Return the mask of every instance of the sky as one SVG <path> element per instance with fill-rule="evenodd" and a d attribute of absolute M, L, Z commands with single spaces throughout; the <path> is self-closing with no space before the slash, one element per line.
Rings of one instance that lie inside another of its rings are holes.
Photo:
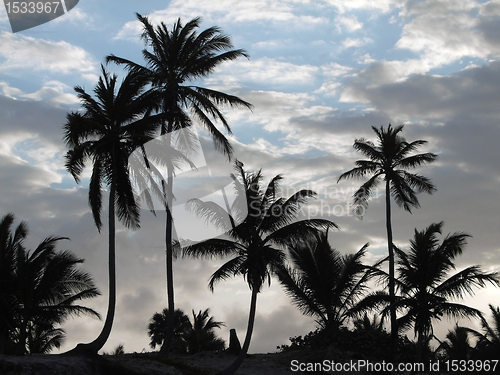
<path fill-rule="evenodd" d="M 319 195 L 304 212 L 336 222 L 341 229 L 329 235 L 331 245 L 343 253 L 351 253 L 370 243 L 365 261 L 370 265 L 386 253 L 384 191 L 376 191 L 362 221 L 350 211 L 350 196 L 363 181 L 336 181 L 362 157 L 351 148 L 355 139 L 376 140 L 371 127 L 404 124 L 403 136 L 409 141 L 423 139 L 429 142 L 418 151 L 438 153 L 438 161 L 417 171 L 431 179 L 438 190 L 433 195 L 419 194 L 421 207 L 410 213 L 393 208 L 393 229 L 395 244 L 406 250 L 415 229 L 422 230 L 434 222 L 444 221 L 443 234 L 463 231 L 471 235 L 463 255 L 456 259 L 457 270 L 476 263 L 488 271 L 500 271 L 500 247 L 498 238 L 500 133 L 500 1 L 462 0 L 230 0 L 114 1 L 82 0 L 70 12 L 50 22 L 13 34 L 4 6 L 0 8 L 0 216 L 14 212 L 17 222 L 26 221 L 30 229 L 26 247 L 33 248 L 48 235 L 66 236 L 72 240 L 59 243 L 59 250 L 68 249 L 85 260 L 82 268 L 91 273 L 103 295 L 85 303 L 105 316 L 107 305 L 107 227 L 98 233 L 88 206 L 88 169 L 79 186 L 64 168 L 65 145 L 62 139 L 66 113 L 80 109 L 73 87 L 77 85 L 92 93 L 106 55 L 112 54 L 142 63 L 140 31 L 135 12 L 149 16 L 153 23 L 164 22 L 170 27 L 180 16 L 183 23 L 195 17 L 202 17 L 201 30 L 216 25 L 232 37 L 234 47 L 246 50 L 249 56 L 225 64 L 198 84 L 238 96 L 254 105 L 252 109 L 223 110 L 234 134 L 230 138 L 237 158 L 251 171 L 262 169 L 265 184 L 277 174 L 283 174 L 283 196 L 288 196 L 302 188 L 314 189 Z M 106 351 L 124 343 L 126 351 L 150 350 L 147 326 L 152 315 L 166 307 L 164 236 L 164 213 L 158 212 L 156 217 L 144 209 L 141 218 L 141 229 L 133 231 L 117 226 L 117 272 L 118 292 L 116 318 Z M 244 338 L 250 301 L 249 287 L 241 277 L 218 284 L 212 294 L 207 287 L 208 278 L 221 262 L 181 259 L 174 263 L 176 306 L 188 313 L 209 308 L 214 318 L 227 324 L 218 334 L 228 341 L 230 328 L 236 328 L 241 342 Z M 274 279 L 269 287 L 265 286 L 257 299 L 257 314 L 250 352 L 273 352 L 291 336 L 305 335 L 316 326 L 312 318 L 302 316 Z M 70 350 L 78 342 L 91 342 L 100 332 L 103 322 L 90 318 L 77 318 L 66 322 L 67 339 L 60 351 Z M 464 301 L 488 314 L 488 303 L 500 305 L 500 290 L 489 286 Z M 217 153 L 199 132 L 205 158 L 217 158 Z M 445 320 L 435 326 L 435 334 L 442 339 L 453 322 Z M 122 69 L 110 64 L 105 68 L 122 76 Z M 193 232 L 209 230 L 198 223 Z M 477 322 L 465 322 L 467 326 L 479 328 Z"/>

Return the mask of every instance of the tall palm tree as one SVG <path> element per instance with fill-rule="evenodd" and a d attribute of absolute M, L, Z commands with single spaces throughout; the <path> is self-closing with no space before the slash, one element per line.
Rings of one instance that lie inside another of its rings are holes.
<path fill-rule="evenodd" d="M 414 238 L 410 240 L 410 248 L 407 253 L 395 247 L 398 276 L 397 281 L 397 287 L 399 294 L 396 298 L 395 306 L 397 310 L 402 311 L 403 315 L 397 321 L 398 327 L 403 330 L 413 325 L 415 334 L 417 338 L 417 359 L 421 359 L 433 334 L 433 320 L 439 321 L 444 316 L 455 318 L 482 318 L 480 310 L 449 300 L 463 299 L 466 295 L 473 295 L 475 288 L 485 287 L 487 283 L 500 286 L 497 272 L 484 273 L 478 265 L 470 266 L 450 276 L 449 272 L 455 269 L 454 259 L 462 253 L 469 235 L 462 233 L 454 233 L 447 236 L 440 242 L 437 235 L 441 233 L 443 222 L 431 224 L 428 228 L 422 231 L 415 230 Z M 378 293 L 367 297 L 367 301 L 389 304 L 388 294 Z M 390 277 L 385 273 L 385 279 Z M 384 314 L 388 313 L 386 307 Z"/>
<path fill-rule="evenodd" d="M 294 267 L 286 266 L 281 267 L 277 273 L 279 281 L 298 308 L 306 315 L 315 316 L 320 326 L 331 334 L 346 322 L 349 317 L 350 310 L 356 303 L 367 287 L 366 283 L 370 278 L 370 268 L 363 265 L 361 259 L 365 253 L 368 244 L 364 246 L 356 253 L 342 256 L 339 251 L 332 249 L 328 241 L 327 233 L 322 233 L 317 240 L 294 244 L 288 251 Z"/>
<path fill-rule="evenodd" d="M 285 257 L 284 249 L 297 242 L 316 235 L 318 230 L 337 226 L 330 221 L 322 219 L 314 219 L 295 221 L 301 205 L 317 195 L 312 190 L 301 190 L 287 199 L 278 196 L 279 183 L 282 179 L 281 175 L 274 176 L 265 190 L 260 186 L 263 178 L 261 171 L 254 173 L 245 173 L 242 163 L 237 162 L 235 166 L 238 177 L 232 176 L 242 189 L 235 189 L 238 195 L 229 212 L 238 215 L 238 198 L 243 198 L 249 213 L 239 226 L 228 228 L 227 238 L 219 237 L 192 244 L 184 248 L 184 255 L 202 258 L 221 258 L 234 256 L 213 273 L 209 281 L 209 287 L 212 292 L 216 283 L 240 274 L 245 278 L 251 291 L 251 300 L 247 331 L 242 349 L 235 361 L 226 369 L 219 374 L 223 375 L 234 374 L 244 360 L 249 348 L 255 319 L 257 296 L 266 280 L 270 283 L 272 274 L 283 264 Z M 221 215 L 232 215 L 213 202 L 204 202 L 195 198 L 191 203 L 194 211 L 216 223 L 228 223 Z M 234 217 L 230 220 L 231 224 L 238 222 Z"/>
<path fill-rule="evenodd" d="M 94 90 L 95 98 L 76 85 L 75 89 L 83 107 L 84 112 L 72 112 L 67 115 L 67 122 L 64 127 L 64 139 L 69 150 L 66 155 L 66 167 L 78 184 L 87 161 L 92 163 L 92 172 L 89 188 L 89 203 L 97 229 L 100 231 L 102 227 L 101 217 L 103 185 L 107 186 L 109 191 L 109 296 L 108 309 L 104 326 L 98 337 L 90 343 L 79 347 L 96 354 L 108 339 L 114 319 L 116 298 L 115 249 L 115 214 L 126 227 L 139 228 L 139 206 L 134 194 L 128 166 L 128 159 L 132 152 L 152 138 L 161 119 L 160 115 L 148 116 L 154 109 L 155 94 L 144 90 L 147 82 L 139 73 L 130 73 L 125 76 L 120 87 L 117 87 L 117 75 L 108 73 L 102 66 L 102 74 Z"/>
<path fill-rule="evenodd" d="M 94 310 L 80 305 L 76 305 L 75 302 L 94 297 L 100 294 L 94 284 L 91 275 L 75 267 L 84 261 L 76 257 L 68 251 L 58 252 L 55 249 L 57 242 L 67 238 L 51 236 L 43 240 L 33 252 L 27 251 L 22 244 L 22 240 L 17 242 L 16 250 L 10 258 L 11 264 L 6 266 L 13 271 L 5 277 L 7 282 L 1 292 L 2 309 L 11 315 L 3 322 L 7 328 L 8 339 L 15 341 L 16 348 L 15 352 L 20 355 L 37 352 L 48 352 L 54 347 L 59 347 L 64 336 L 64 330 L 54 327 L 61 324 L 70 316 L 76 316 L 84 314 L 100 317 Z M 25 223 L 20 223 L 14 235 L 7 235 L 11 240 L 20 239 L 27 234 L 27 227 Z M 3 218 L 0 227 L 5 230 L 12 223 L 14 216 L 10 214 Z M 2 246 L 2 253 L 7 249 Z"/>
<path fill-rule="evenodd" d="M 146 65 L 139 64 L 130 60 L 112 55 L 107 56 L 107 61 L 123 65 L 130 71 L 139 73 L 147 78 L 159 96 L 158 104 L 166 119 L 160 126 L 160 135 L 167 135 L 174 131 L 191 126 L 194 122 L 187 111 L 192 111 L 193 115 L 212 138 L 216 149 L 222 152 L 230 158 L 232 154 L 232 147 L 226 138 L 217 127 L 214 122 L 220 121 L 224 129 L 231 135 L 231 129 L 219 107 L 224 106 L 252 108 L 249 103 L 235 96 L 214 90 L 194 85 L 192 83 L 211 74 L 223 63 L 247 55 L 243 49 L 234 49 L 229 36 L 222 33 L 219 27 L 211 27 L 197 33 L 201 20 L 197 17 L 182 25 L 180 17 L 170 30 L 163 22 L 154 27 L 148 18 L 137 13 L 136 15 L 143 28 L 142 38 L 146 45 L 142 53 Z M 170 327 L 172 327 L 174 310 L 173 265 L 174 248 L 173 233 L 173 220 L 171 211 L 173 196 L 173 170 L 167 169 L 167 181 L 162 182 L 165 200 L 166 218 L 166 263 L 167 291 Z M 169 331 L 160 352 L 168 354 L 172 332 Z"/>
<path fill-rule="evenodd" d="M 397 338 L 395 299 L 394 266 L 394 255 L 391 216 L 391 195 L 399 207 L 403 207 L 409 213 L 413 207 L 419 208 L 419 202 L 415 193 L 425 192 L 431 194 L 436 190 L 429 179 L 418 174 L 408 172 L 408 170 L 425 164 L 434 162 L 438 156 L 432 153 L 410 154 L 415 150 L 428 142 L 421 140 L 408 142 L 399 134 L 403 129 L 403 124 L 394 128 L 389 124 L 388 129 L 372 127 L 377 136 L 377 145 L 363 138 L 355 140 L 354 149 L 369 159 L 356 161 L 356 167 L 349 171 L 344 173 L 338 178 L 338 182 L 348 178 L 361 178 L 367 175 L 372 175 L 353 195 L 354 205 L 357 213 L 360 217 L 368 206 L 369 198 L 380 183 L 385 180 L 386 225 L 388 245 L 389 265 L 389 291 L 391 302 L 390 320 L 391 324 L 391 353 L 395 353 Z"/>

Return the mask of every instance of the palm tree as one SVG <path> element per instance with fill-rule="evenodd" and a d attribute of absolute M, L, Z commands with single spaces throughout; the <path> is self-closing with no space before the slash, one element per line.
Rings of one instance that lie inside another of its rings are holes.
<path fill-rule="evenodd" d="M 467 327 L 468 332 L 472 333 L 477 340 L 476 348 L 480 354 L 481 359 L 492 359 L 498 357 L 498 353 L 500 353 L 500 308 L 489 304 L 489 308 L 492 314 L 493 322 L 492 326 L 488 322 L 482 315 L 481 320 L 481 326 L 483 333 L 478 332 Z"/>
<path fill-rule="evenodd" d="M 2 310 L 11 315 L 6 320 L 7 338 L 15 342 L 15 352 L 20 355 L 39 352 L 47 352 L 55 347 L 59 347 L 64 337 L 64 331 L 54 325 L 60 325 L 70 316 L 77 316 L 84 314 L 100 317 L 94 310 L 80 305 L 76 305 L 75 302 L 94 297 L 100 294 L 94 284 L 91 275 L 76 268 L 83 260 L 76 257 L 68 251 L 58 252 L 55 249 L 57 242 L 68 238 L 51 236 L 42 241 L 33 252 L 27 251 L 23 246 L 22 241 L 27 233 L 27 227 L 25 223 L 21 223 L 18 227 L 15 234 L 9 233 L 6 237 L 17 241 L 6 241 L 12 244 L 16 243 L 16 251 L 10 257 L 11 264 L 3 264 L 4 267 L 12 271 L 6 277 L 7 282 L 1 292 Z M 3 233 L 8 233 L 14 218 L 13 214 L 7 214 L 0 224 Z M 2 246 L 2 253 L 11 248 Z"/>
<path fill-rule="evenodd" d="M 155 313 L 151 319 L 148 328 L 148 333 L 151 339 L 150 343 L 150 347 L 155 349 L 157 345 L 161 347 L 167 335 L 168 327 L 168 309 L 164 308 L 161 313 Z M 189 330 L 191 326 L 188 316 L 180 309 L 176 309 L 174 313 L 174 321 L 172 329 L 173 334 L 172 345 L 173 349 L 178 352 L 184 353 L 188 350 L 184 341 L 183 336 L 187 330 Z"/>
<path fill-rule="evenodd" d="M 500 287 L 500 282 L 496 272 L 490 273 L 484 273 L 478 265 L 470 266 L 450 276 L 449 272 L 455 269 L 454 259 L 463 252 L 466 240 L 470 236 L 464 233 L 454 233 L 446 236 L 440 244 L 437 235 L 441 233 L 443 222 L 431 224 L 428 228 L 422 231 L 415 230 L 414 238 L 410 240 L 410 249 L 407 253 L 395 247 L 398 267 L 397 287 L 399 294 L 396 298 L 395 308 L 404 313 L 397 321 L 399 329 L 404 330 L 413 325 L 415 334 L 417 338 L 417 357 L 419 361 L 428 347 L 428 342 L 433 336 L 433 320 L 439 321 L 444 316 L 455 318 L 481 318 L 482 314 L 479 310 L 450 300 L 462 299 L 467 295 L 473 295 L 474 289 L 485 287 L 487 282 Z M 378 293 L 367 297 L 367 301 L 389 304 L 390 300 L 388 294 Z M 385 273 L 385 279 L 390 277 Z M 385 308 L 384 315 L 388 314 Z"/>
<path fill-rule="evenodd" d="M 14 321 L 16 304 L 16 277 L 15 273 L 16 257 L 18 253 L 24 250 L 23 246 L 23 242 L 27 235 L 28 229 L 26 223 L 21 222 L 13 233 L 12 228 L 14 220 L 14 215 L 10 213 L 3 217 L 0 223 L 0 285 L 2 285 L 0 303 L 0 319 L 2 324 L 0 324 L 0 354 L 5 354 L 13 349 L 8 347 L 10 342 L 9 337 L 17 323 Z"/>
<path fill-rule="evenodd" d="M 284 266 L 277 272 L 278 279 L 287 293 L 303 314 L 316 317 L 320 326 L 331 334 L 344 324 L 350 316 L 350 311 L 367 287 L 366 283 L 370 278 L 370 269 L 361 263 L 361 259 L 364 255 L 368 244 L 364 246 L 356 253 L 342 256 L 339 251 L 332 249 L 328 241 L 327 233 L 321 233 L 318 239 L 306 242 L 300 242 L 290 247 L 289 253 L 294 267 Z"/>
<path fill-rule="evenodd" d="M 154 27 L 147 17 L 137 13 L 136 15 L 143 28 L 142 38 L 147 46 L 142 52 L 146 65 L 141 65 L 124 58 L 109 55 L 106 61 L 125 65 L 128 70 L 142 74 L 151 83 L 152 89 L 158 93 L 160 110 L 166 117 L 160 128 L 160 135 L 169 134 L 173 131 L 191 126 L 194 122 L 186 110 L 191 110 L 198 121 L 212 138 L 216 149 L 222 152 L 230 158 L 232 154 L 232 146 L 213 122 L 220 121 L 227 132 L 231 135 L 231 129 L 219 107 L 225 105 L 252 108 L 249 103 L 235 96 L 195 85 L 186 84 L 208 76 L 223 63 L 248 54 L 242 49 L 233 49 L 230 37 L 226 35 L 217 27 L 210 27 L 197 34 L 201 18 L 194 18 L 183 26 L 180 17 L 170 30 L 163 22 Z M 173 322 L 174 304 L 173 271 L 173 219 L 171 214 L 173 181 L 172 170 L 168 169 L 167 181 L 162 183 L 165 200 L 166 218 L 166 268 L 168 305 L 170 313 L 168 321 Z M 169 330 L 161 351 L 167 355 L 172 334 Z"/>
<path fill-rule="evenodd" d="M 440 344 L 436 350 L 437 353 L 444 352 L 447 359 L 454 360 L 468 360 L 472 358 L 473 349 L 470 344 L 468 328 L 460 326 L 456 324 L 453 330 L 449 330 L 446 336 L 446 340 L 440 343 Z"/>
<path fill-rule="evenodd" d="M 225 343 L 223 339 L 217 337 L 214 332 L 214 328 L 220 328 L 225 325 L 221 322 L 215 321 L 214 318 L 209 315 L 209 310 L 208 308 L 202 312 L 201 309 L 197 314 L 192 309 L 193 322 L 183 336 L 188 348 L 188 352 L 191 354 L 197 353 L 205 350 L 210 351 L 219 350 L 223 350 L 225 346 Z"/>
<path fill-rule="evenodd" d="M 95 99 L 82 88 L 76 85 L 75 89 L 84 109 L 84 112 L 72 112 L 67 115 L 67 122 L 64 127 L 64 139 L 69 149 L 66 155 L 66 167 L 78 184 L 87 161 L 93 163 L 89 189 L 89 202 L 96 226 L 99 231 L 102 227 L 101 216 L 103 185 L 107 185 L 109 190 L 109 301 L 105 324 L 99 336 L 89 344 L 80 344 L 79 348 L 95 353 L 102 348 L 110 334 L 114 318 L 116 298 L 115 251 L 115 214 L 126 227 L 139 228 L 139 206 L 133 191 L 128 165 L 128 159 L 132 152 L 152 138 L 161 119 L 160 115 L 148 116 L 154 109 L 154 95 L 150 92 L 145 92 L 146 81 L 139 73 L 126 74 L 121 86 L 117 88 L 117 75 L 108 73 L 102 66 L 102 74 L 94 90 Z"/>
<path fill-rule="evenodd" d="M 438 155 L 428 153 L 409 155 L 419 147 L 427 143 L 424 139 L 408 142 L 399 134 L 403 129 L 403 124 L 393 129 L 389 123 L 388 129 L 371 127 L 377 136 L 377 145 L 362 138 L 356 140 L 353 146 L 355 150 L 366 156 L 369 160 L 356 160 L 356 167 L 349 171 L 344 173 L 338 178 L 338 182 L 348 178 L 360 178 L 371 174 L 370 179 L 366 182 L 355 192 L 353 198 L 356 212 L 360 217 L 368 205 L 368 200 L 381 181 L 385 181 L 386 224 L 389 260 L 389 293 L 391 300 L 390 320 L 391 324 L 391 353 L 395 353 L 397 338 L 395 299 L 394 266 L 394 255 L 391 216 L 391 195 L 399 207 L 403 207 L 409 213 L 413 207 L 419 208 L 419 204 L 416 193 L 424 192 L 432 194 L 436 189 L 429 179 L 418 174 L 408 172 L 408 170 L 436 160 Z"/>
<path fill-rule="evenodd" d="M 184 248 L 184 255 L 205 258 L 221 258 L 233 256 L 211 275 L 208 286 L 212 292 L 216 283 L 240 274 L 245 278 L 251 291 L 251 300 L 247 331 L 242 349 L 233 364 L 219 374 L 223 375 L 234 374 L 244 360 L 249 348 L 255 319 L 257 296 L 266 280 L 270 283 L 272 274 L 283 264 L 285 257 L 284 249 L 297 242 L 316 235 L 318 230 L 337 226 L 330 221 L 322 219 L 314 219 L 295 221 L 301 205 L 317 195 L 312 190 L 301 190 L 287 199 L 278 196 L 279 183 L 282 179 L 281 175 L 275 176 L 264 191 L 261 187 L 262 177 L 261 171 L 254 173 L 245 173 L 242 163 L 238 162 L 234 165 L 239 178 L 233 177 L 241 188 L 236 190 L 238 195 L 230 211 L 236 215 L 239 211 L 237 206 L 239 198 L 245 201 L 248 213 L 245 219 L 237 226 L 228 229 L 227 238 L 219 237 L 192 244 Z M 229 215 L 231 224 L 239 221 L 213 202 L 204 202 L 195 198 L 190 202 L 195 212 L 222 225 L 228 221 L 219 215 Z"/>

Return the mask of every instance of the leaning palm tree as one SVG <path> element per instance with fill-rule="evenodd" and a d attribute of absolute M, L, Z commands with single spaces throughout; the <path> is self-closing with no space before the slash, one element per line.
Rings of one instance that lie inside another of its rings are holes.
<path fill-rule="evenodd" d="M 72 112 L 67 115 L 67 122 L 64 127 L 64 139 L 69 149 L 66 155 L 66 167 L 78 184 L 87 162 L 92 163 L 92 173 L 89 188 L 89 203 L 96 227 L 100 231 L 102 227 L 101 217 L 103 189 L 103 184 L 109 188 L 109 296 L 108 309 L 104 326 L 98 337 L 92 342 L 79 347 L 94 353 L 101 349 L 109 337 L 114 319 L 116 298 L 115 251 L 115 214 L 126 227 L 139 228 L 139 206 L 134 194 L 127 160 L 134 150 L 151 140 L 161 119 L 161 115 L 149 116 L 154 109 L 154 94 L 145 90 L 146 80 L 138 73 L 127 74 L 120 87 L 117 87 L 117 76 L 109 74 L 102 66 L 102 74 L 94 90 L 95 98 L 78 85 L 75 89 L 83 107 L 84 112 Z"/>
<path fill-rule="evenodd" d="M 339 251 L 332 249 L 328 241 L 327 233 L 321 233 L 319 238 L 295 244 L 289 248 L 289 252 L 293 266 L 282 266 L 277 273 L 278 279 L 295 304 L 303 314 L 316 317 L 317 321 L 321 328 L 326 330 L 331 334 L 350 318 L 350 311 L 367 288 L 367 282 L 371 276 L 370 268 L 362 264 L 361 259 L 365 253 L 368 245 L 363 246 L 356 254 L 341 255 Z"/>
<path fill-rule="evenodd" d="M 448 275 L 455 267 L 454 261 L 457 256 L 462 254 L 468 235 L 464 233 L 454 233 L 447 236 L 440 242 L 437 235 L 441 233 L 443 222 L 432 224 L 423 231 L 415 231 L 414 238 L 410 240 L 410 250 L 406 252 L 396 248 L 396 261 L 398 268 L 397 288 L 400 294 L 396 297 L 395 307 L 403 314 L 397 321 L 398 329 L 403 330 L 413 326 L 417 341 L 417 359 L 420 360 L 428 348 L 428 342 L 433 336 L 433 320 L 440 321 L 443 316 L 454 318 L 482 318 L 480 310 L 453 301 L 474 293 L 474 288 L 483 288 L 489 283 L 500 287 L 500 281 L 496 272 L 484 273 L 478 265 L 470 266 L 454 274 Z M 372 302 L 386 304 L 383 315 L 387 315 L 390 299 L 387 294 L 380 292 L 367 297 L 365 302 Z M 381 271 L 386 280 L 390 276 Z"/>
<path fill-rule="evenodd" d="M 70 251 L 56 252 L 56 243 L 67 238 L 51 236 L 41 242 L 34 251 L 28 251 L 23 247 L 22 240 L 17 243 L 16 250 L 10 258 L 11 264 L 2 264 L 6 268 L 10 268 L 12 272 L 4 276 L 6 283 L 0 294 L 2 309 L 11 315 L 3 323 L 7 328 L 8 337 L 14 342 L 9 346 L 19 355 L 38 352 L 47 352 L 55 347 L 59 347 L 64 337 L 64 331 L 56 326 L 61 324 L 70 316 L 78 316 L 84 314 L 100 317 L 94 310 L 74 303 L 94 297 L 100 294 L 94 284 L 91 275 L 75 267 L 84 261 L 76 257 Z M 27 227 L 25 223 L 21 223 L 14 235 L 8 235 L 12 240 L 19 239 L 27 234 Z M 12 223 L 14 216 L 10 214 L 3 218 L 0 226 L 3 230 Z M 2 252 L 6 249 L 2 245 Z"/>
<path fill-rule="evenodd" d="M 393 129 L 389 123 L 388 129 L 372 127 L 377 136 L 377 145 L 362 138 L 356 140 L 353 147 L 369 159 L 356 161 L 356 167 L 349 171 L 344 173 L 338 178 L 338 182 L 348 178 L 361 178 L 367 175 L 371 175 L 370 179 L 361 186 L 353 195 L 355 209 L 358 216 L 362 216 L 368 205 L 369 198 L 380 183 L 385 180 L 386 227 L 387 232 L 389 263 L 389 292 L 391 300 L 390 320 L 391 324 L 391 353 L 395 353 L 397 338 L 395 299 L 394 268 L 394 255 L 391 216 L 391 195 L 399 207 L 403 207 L 409 213 L 413 207 L 419 208 L 419 202 L 415 193 L 425 192 L 431 194 L 436 190 L 429 179 L 418 174 L 407 172 L 409 170 L 427 163 L 433 163 L 438 157 L 434 153 L 410 154 L 418 148 L 428 142 L 421 140 L 408 142 L 399 134 L 403 129 L 403 124 Z"/>
<path fill-rule="evenodd" d="M 211 275 L 208 286 L 212 292 L 216 284 L 233 276 L 242 275 L 246 280 L 251 291 L 251 300 L 247 331 L 242 349 L 235 361 L 226 369 L 219 374 L 223 375 L 234 374 L 244 360 L 249 348 L 255 319 L 257 296 L 266 281 L 271 282 L 271 276 L 283 263 L 285 259 L 284 249 L 297 242 L 317 235 L 318 230 L 326 230 L 337 225 L 325 219 L 313 219 L 296 221 L 301 205 L 317 195 L 312 190 L 301 190 L 287 199 L 278 196 L 279 183 L 282 179 L 281 175 L 275 176 L 264 191 L 261 186 L 263 176 L 260 171 L 256 173 L 245 173 L 242 163 L 237 162 L 235 166 L 238 177 L 233 176 L 237 187 L 236 192 L 237 196 L 228 213 L 214 202 L 203 202 L 197 198 L 190 202 L 193 210 L 198 214 L 220 225 L 226 225 L 227 236 L 210 239 L 189 245 L 184 248 L 184 255 L 201 258 L 221 258 L 233 256 Z M 241 199 L 245 202 L 248 214 L 241 224 L 234 226 L 234 222 L 241 222 L 234 217 L 243 211 L 238 208 Z"/>
<path fill-rule="evenodd" d="M 174 131 L 191 126 L 194 122 L 188 111 L 191 111 L 194 117 L 211 136 L 216 148 L 230 158 L 232 154 L 232 146 L 214 123 L 219 121 L 227 132 L 232 134 L 228 123 L 220 109 L 221 106 L 228 105 L 232 107 L 252 107 L 249 103 L 235 96 L 191 84 L 196 80 L 206 77 L 212 73 L 223 63 L 247 55 L 243 49 L 233 49 L 230 37 L 226 35 L 217 27 L 210 27 L 197 34 L 201 19 L 196 17 L 184 25 L 179 18 L 170 30 L 163 22 L 154 27 L 148 18 L 137 13 L 136 15 L 143 28 L 142 38 L 147 47 L 142 51 L 145 65 L 138 64 L 130 60 L 112 55 L 107 56 L 107 61 L 123 65 L 130 71 L 140 73 L 151 83 L 152 89 L 158 93 L 158 105 L 165 118 L 160 128 L 160 135 L 168 135 Z M 165 199 L 166 219 L 166 268 L 168 305 L 170 313 L 169 318 L 169 327 L 173 327 L 174 300 L 173 273 L 174 242 L 173 237 L 173 220 L 171 211 L 173 196 L 173 170 L 169 168 L 167 172 L 167 181 L 161 181 Z M 168 331 L 161 353 L 168 354 L 172 332 Z"/>

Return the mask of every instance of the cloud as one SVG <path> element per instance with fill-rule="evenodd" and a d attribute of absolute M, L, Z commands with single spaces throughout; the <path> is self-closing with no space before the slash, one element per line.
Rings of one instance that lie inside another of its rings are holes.
<path fill-rule="evenodd" d="M 339 29 L 341 29 L 340 25 L 344 27 L 349 32 L 353 32 L 359 30 L 363 28 L 363 23 L 359 21 L 355 15 L 351 15 L 349 16 L 338 16 L 335 21 L 339 24 Z"/>
<path fill-rule="evenodd" d="M 0 71 L 5 73 L 18 74 L 24 70 L 35 71 L 49 71 L 55 74 L 72 74 L 76 72 L 83 74 L 93 73 L 97 64 L 87 51 L 64 41 L 57 42 L 25 36 L 20 34 L 13 34 L 5 31 L 0 33 L 0 43 L 2 47 L 0 50 Z"/>
<path fill-rule="evenodd" d="M 253 85 L 264 83 L 267 85 L 286 85 L 309 84 L 315 80 L 315 74 L 319 71 L 318 67 L 310 65 L 299 65 L 268 57 L 264 57 L 253 60 L 247 60 L 241 59 L 227 63 L 223 68 L 224 73 L 215 74 L 206 80 L 206 85 L 217 85 L 219 80 L 223 81 L 226 85 L 231 83 L 235 85 L 245 82 L 252 82 Z"/>
<path fill-rule="evenodd" d="M 173 25 L 180 16 L 185 21 L 203 14 L 205 22 L 220 24 L 232 24 L 251 23 L 266 24 L 270 23 L 284 26 L 288 29 L 295 28 L 310 28 L 314 26 L 323 25 L 329 21 L 325 17 L 303 14 L 307 7 L 302 6 L 301 2 L 289 0 L 268 1 L 264 0 L 249 1 L 223 0 L 213 3 L 205 3 L 194 0 L 175 0 L 170 3 L 168 8 L 152 12 L 149 17 L 153 24 L 163 22 L 168 25 Z M 116 36 L 115 39 L 136 39 L 141 32 L 142 28 L 138 21 L 134 20 L 126 23 Z M 311 3 L 305 3 L 310 7 Z"/>
<path fill-rule="evenodd" d="M 348 48 L 357 47 L 361 47 L 369 43 L 373 42 L 373 40 L 369 38 L 361 38 L 363 39 L 358 38 L 352 39 L 354 38 L 346 38 L 346 39 L 342 41 L 342 47 L 346 49 Z"/>
<path fill-rule="evenodd" d="M 341 100 L 350 101 L 361 101 L 375 106 L 378 110 L 388 113 L 392 116 L 403 116 L 430 119 L 453 117 L 475 113 L 485 116 L 494 116 L 498 114 L 498 109 L 495 104 L 500 96 L 500 82 L 498 78 L 500 74 L 500 63 L 494 62 L 483 66 L 467 69 L 451 75 L 442 77 L 425 75 L 416 75 L 403 82 L 385 84 L 369 87 L 366 83 L 365 77 L 361 75 L 354 82 L 347 84 L 341 96 Z M 384 70 L 373 67 L 369 74 L 374 75 L 378 72 L 383 75 Z"/>

